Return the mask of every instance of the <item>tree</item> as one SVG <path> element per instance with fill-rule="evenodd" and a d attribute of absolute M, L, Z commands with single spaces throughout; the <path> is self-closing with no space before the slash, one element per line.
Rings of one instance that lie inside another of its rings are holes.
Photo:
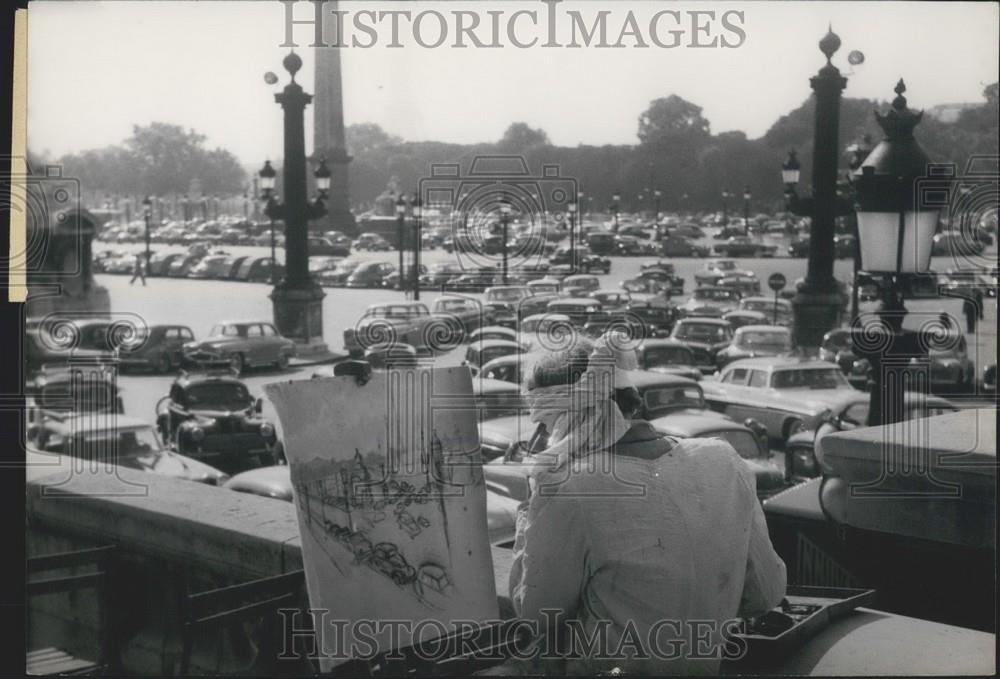
<path fill-rule="evenodd" d="M 654 144 L 679 138 L 706 138 L 710 136 L 710 122 L 702 116 L 702 108 L 672 93 L 669 97 L 655 99 L 639 118 L 638 138 L 642 144 Z"/>
<path fill-rule="evenodd" d="M 369 153 L 377 149 L 399 145 L 403 140 L 395 135 L 389 134 L 378 125 L 373 123 L 362 123 L 348 126 L 345 130 L 345 138 L 349 153 L 354 156 L 358 156 Z"/>
<path fill-rule="evenodd" d="M 546 132 L 541 129 L 535 129 L 522 122 L 515 122 L 508 127 L 497 146 L 501 150 L 509 152 L 522 152 L 540 147 L 546 147 L 551 145 Z"/>

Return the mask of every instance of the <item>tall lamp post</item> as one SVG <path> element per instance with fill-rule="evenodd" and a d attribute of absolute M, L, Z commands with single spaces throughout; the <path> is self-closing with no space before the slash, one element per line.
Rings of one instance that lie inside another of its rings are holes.
<path fill-rule="evenodd" d="M 150 244 L 150 223 L 152 215 L 152 201 L 148 195 L 142 200 L 145 229 L 144 235 L 145 245 L 145 256 L 146 270 L 148 274 L 151 255 Z"/>
<path fill-rule="evenodd" d="M 854 238 L 852 261 L 853 266 L 852 275 L 851 300 L 851 320 L 857 319 L 859 311 L 859 301 L 860 293 L 858 283 L 858 275 L 861 268 L 861 258 L 860 243 L 857 231 L 857 216 L 853 210 L 844 217 L 850 221 L 850 231 Z M 872 142 L 869 135 L 865 134 L 861 140 L 850 145 L 846 150 L 848 154 L 850 171 L 848 175 L 848 185 L 853 185 L 853 173 L 857 171 L 872 150 Z"/>
<path fill-rule="evenodd" d="M 907 108 L 904 83 L 901 79 L 895 89 L 897 95 L 889 112 L 875 117 L 886 135 L 853 175 L 858 206 L 857 217 L 862 267 L 865 272 L 882 277 L 884 298 L 874 317 L 866 320 L 857 317 L 852 325 L 853 352 L 869 360 L 872 368 L 871 399 L 868 418 L 869 426 L 889 424 L 902 421 L 904 394 L 907 387 L 926 391 L 930 376 L 927 361 L 914 361 L 925 356 L 936 338 L 926 331 L 914 331 L 901 327 L 907 312 L 902 302 L 903 278 L 926 272 L 929 268 L 940 205 L 947 201 L 948 178 L 933 175 L 928 158 L 915 139 L 913 131 L 923 115 Z"/>
<path fill-rule="evenodd" d="M 730 196 L 730 192 L 728 190 L 724 189 L 721 194 L 723 203 L 723 220 L 724 226 L 728 226 L 728 200 Z"/>
<path fill-rule="evenodd" d="M 570 258 L 571 263 L 575 266 L 576 262 L 575 237 L 576 217 L 578 206 L 577 202 L 575 200 L 571 199 L 567 206 L 569 221 Z"/>
<path fill-rule="evenodd" d="M 749 186 L 747 186 L 744 191 L 743 195 L 744 201 L 744 235 L 749 237 L 749 217 L 751 196 L 751 192 Z"/>
<path fill-rule="evenodd" d="M 820 346 L 824 334 L 838 324 L 843 299 L 833 274 L 834 260 L 834 230 L 836 216 L 850 213 L 851 205 L 837 195 L 838 153 L 838 129 L 841 93 L 848 82 L 831 62 L 832 55 L 840 48 L 841 40 L 830 29 L 818 44 L 828 63 L 809 81 L 816 96 L 812 193 L 810 197 L 798 198 L 794 183 L 787 180 L 798 175 L 798 160 L 794 160 L 795 169 L 788 165 L 795 158 L 791 153 L 782 168 L 782 176 L 785 181 L 786 207 L 793 214 L 809 217 L 811 222 L 807 274 L 792 300 L 796 343 L 801 349 L 814 350 Z"/>
<path fill-rule="evenodd" d="M 412 283 L 415 301 L 420 300 L 420 262 L 422 239 L 422 201 L 418 192 L 414 192 L 411 208 L 414 219 L 414 250 L 412 278 Z"/>
<path fill-rule="evenodd" d="M 612 203 L 611 207 L 613 212 L 614 218 L 614 231 L 617 232 L 619 228 L 619 213 L 620 193 L 616 191 L 612 197 Z"/>
<path fill-rule="evenodd" d="M 404 194 L 400 193 L 395 203 L 395 210 L 397 221 L 398 268 L 399 272 L 398 281 L 398 289 L 405 290 L 405 275 L 404 271 L 405 267 L 404 258 L 405 226 L 405 219 L 407 204 Z"/>
<path fill-rule="evenodd" d="M 502 243 L 501 247 L 502 251 L 502 285 L 508 285 L 508 230 L 509 218 L 511 211 L 511 205 L 505 193 L 501 193 L 499 208 L 501 216 L 502 236 Z"/>
<path fill-rule="evenodd" d="M 294 79 L 302 64 L 302 59 L 292 51 L 283 60 L 283 66 L 292 78 L 280 93 L 275 94 L 275 102 L 282 107 L 284 115 L 284 132 L 283 203 L 279 204 L 272 198 L 268 204 L 269 218 L 281 218 L 285 225 L 285 277 L 274 286 L 271 295 L 275 324 L 281 334 L 295 341 L 300 354 L 325 353 L 327 349 L 322 337 L 322 301 L 326 294 L 309 272 L 308 263 L 308 222 L 326 215 L 325 201 L 330 188 L 330 173 L 324 158 L 314 172 L 318 194 L 314 201 L 307 200 L 305 139 L 304 134 L 304 109 L 313 99 Z"/>
<path fill-rule="evenodd" d="M 276 275 L 276 253 L 275 216 L 278 212 L 274 192 L 276 180 L 276 172 L 267 159 L 263 168 L 259 171 L 260 189 L 266 205 L 265 214 L 269 219 L 270 245 L 271 258 L 270 263 L 270 282 L 272 286 L 277 284 Z"/>
<path fill-rule="evenodd" d="M 653 191 L 654 199 L 654 219 L 657 226 L 659 226 L 661 203 L 662 192 L 658 189 Z"/>

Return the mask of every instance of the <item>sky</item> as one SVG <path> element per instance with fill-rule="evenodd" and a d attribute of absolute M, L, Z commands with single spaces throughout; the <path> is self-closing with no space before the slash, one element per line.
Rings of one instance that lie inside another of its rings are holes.
<path fill-rule="evenodd" d="M 714 133 L 740 129 L 753 139 L 810 96 L 809 79 L 826 62 L 817 45 L 830 23 L 843 42 L 833 61 L 849 79 L 844 96 L 890 100 L 897 79 L 905 78 L 910 106 L 919 109 L 947 103 L 982 101 L 981 92 L 1000 71 L 997 3 L 929 2 L 647 2 L 567 0 L 555 4 L 557 43 L 569 43 L 574 10 L 589 24 L 604 10 L 611 44 L 634 15 L 640 36 L 623 38 L 623 48 L 545 47 L 548 6 L 540 0 L 527 2 L 366 2 L 341 1 L 339 9 L 348 13 L 344 37 L 364 43 L 372 38 L 351 23 L 362 10 L 427 12 L 416 35 L 412 23 L 402 18 L 395 49 L 388 18 L 376 25 L 373 47 L 341 47 L 346 124 L 373 122 L 403 139 L 467 143 L 496 141 L 515 120 L 544 129 L 555 145 L 636 143 L 637 120 L 652 100 L 674 93 L 702 107 Z M 122 142 L 134 126 L 160 120 L 206 134 L 208 146 L 228 148 L 250 167 L 282 154 L 281 110 L 272 97 L 289 80 L 280 63 L 285 54 L 286 7 L 276 0 L 107 2 L 36 0 L 29 3 L 28 141 L 30 149 L 55 156 Z M 489 11 L 500 11 L 500 47 L 455 47 L 456 12 L 474 13 L 482 20 L 476 35 L 490 44 Z M 313 92 L 313 29 L 306 25 L 292 28 L 304 66 L 296 80 Z M 518 48 L 505 35 L 506 22 L 519 10 L 536 12 L 538 29 L 523 15 L 513 21 L 513 38 L 523 43 L 539 38 L 534 47 Z M 445 18 L 448 36 L 442 47 L 424 48 L 437 39 L 439 28 L 433 11 Z M 652 37 L 667 45 L 671 27 L 682 31 L 677 48 L 656 47 Z M 303 1 L 293 7 L 295 19 L 312 19 L 312 10 Z M 864 64 L 851 67 L 846 58 L 854 49 L 864 53 Z M 651 17 L 665 9 L 677 13 L 662 15 L 651 38 Z M 311 106 L 307 110 L 307 149 L 311 147 Z M 278 75 L 277 86 L 264 82 L 268 70 Z M 694 33 L 692 23 L 706 24 L 708 32 Z M 692 47 L 718 38 L 716 47 Z"/>

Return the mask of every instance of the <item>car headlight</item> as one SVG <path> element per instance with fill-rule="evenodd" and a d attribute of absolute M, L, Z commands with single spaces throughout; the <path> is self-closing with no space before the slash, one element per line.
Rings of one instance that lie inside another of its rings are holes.
<path fill-rule="evenodd" d="M 273 438 L 275 434 L 275 428 L 270 422 L 265 422 L 260 425 L 260 433 L 262 437 L 269 439 Z"/>
<path fill-rule="evenodd" d="M 204 429 L 200 426 L 196 425 L 192 425 L 185 428 L 185 432 L 193 441 L 198 442 L 202 441 L 205 437 L 205 433 Z"/>

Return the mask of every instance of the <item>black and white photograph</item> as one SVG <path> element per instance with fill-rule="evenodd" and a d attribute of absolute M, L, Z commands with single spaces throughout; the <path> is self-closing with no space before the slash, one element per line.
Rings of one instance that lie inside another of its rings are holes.
<path fill-rule="evenodd" d="M 1000 215 L 1000 2 L 558 0 L 24 0 L 10 12 L 11 144 L 0 164 L 0 212 L 11 225 L 4 249 L 3 470 L 11 512 L 3 606 L 12 623 L 9 675 L 180 676 L 952 676 L 996 674 L 997 358 L 998 222 Z"/>

